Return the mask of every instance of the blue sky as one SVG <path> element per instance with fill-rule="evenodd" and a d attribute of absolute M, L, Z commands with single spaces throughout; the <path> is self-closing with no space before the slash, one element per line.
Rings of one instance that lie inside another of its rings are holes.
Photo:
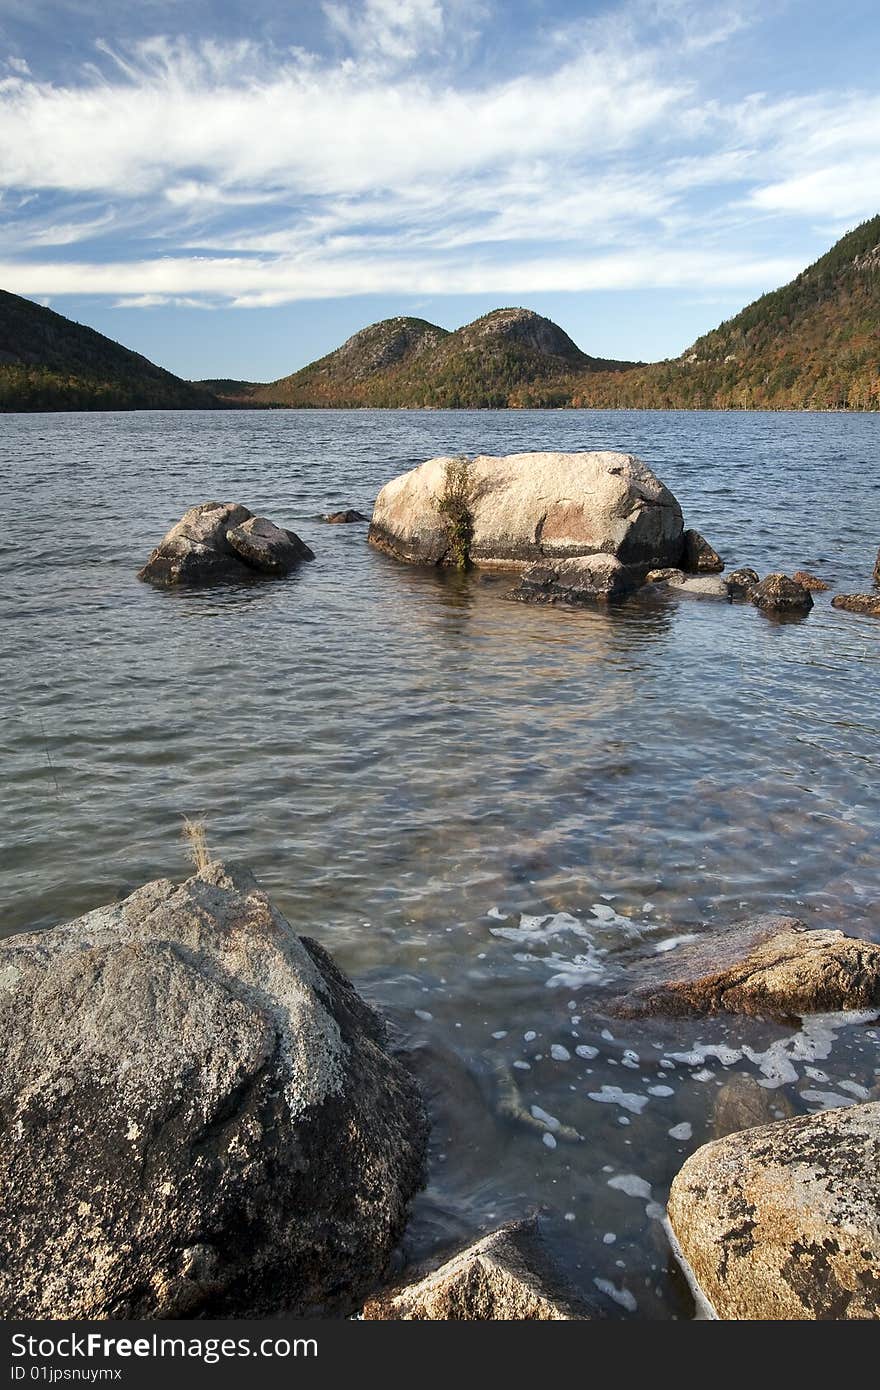
<path fill-rule="evenodd" d="M 629 0 L 625 3 L 575 3 L 567 0 L 142 0 L 136 9 L 97 0 L 0 0 L 0 285 L 95 327 L 182 375 L 273 379 L 328 351 L 369 321 L 408 312 L 453 328 L 500 304 L 525 304 L 556 319 L 588 353 L 649 360 L 678 354 L 701 332 L 799 271 L 846 230 L 880 210 L 880 11 L 875 0 L 729 0 Z"/>

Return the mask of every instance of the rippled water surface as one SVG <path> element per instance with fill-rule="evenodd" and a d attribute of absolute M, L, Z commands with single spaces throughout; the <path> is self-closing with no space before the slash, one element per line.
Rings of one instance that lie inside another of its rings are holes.
<path fill-rule="evenodd" d="M 322 526 L 317 515 L 340 504 L 368 511 L 385 480 L 434 454 L 621 447 L 648 460 L 730 565 L 819 571 L 837 590 L 866 591 L 880 536 L 880 416 L 551 412 L 283 412 L 0 416 L 0 459 L 8 508 L 3 540 L 2 932 L 62 921 L 159 876 L 182 876 L 181 816 L 203 816 L 213 851 L 250 864 L 295 927 L 319 938 L 395 1024 L 434 1108 L 430 1185 L 417 1204 L 405 1251 L 411 1257 L 500 1220 L 536 1209 L 569 1272 L 613 1316 L 690 1316 L 689 1296 L 671 1269 L 658 1215 L 682 1158 L 723 1126 L 736 1087 L 758 1081 L 767 1113 L 799 1113 L 862 1096 L 877 1084 L 877 1031 L 864 1024 L 796 1030 L 741 1023 L 618 1024 L 600 1016 L 590 986 L 681 934 L 769 909 L 880 939 L 880 623 L 833 611 L 825 594 L 804 622 L 777 624 L 747 605 L 637 597 L 610 612 L 531 608 L 505 600 L 509 580 L 416 572 L 369 549 L 364 526 Z M 156 592 L 134 578 L 148 551 L 189 505 L 211 498 L 239 501 L 302 534 L 318 557 L 291 579 L 199 593 Z"/>

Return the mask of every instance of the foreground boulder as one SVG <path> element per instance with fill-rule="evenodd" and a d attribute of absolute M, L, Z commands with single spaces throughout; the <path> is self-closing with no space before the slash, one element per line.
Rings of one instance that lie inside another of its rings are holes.
<path fill-rule="evenodd" d="M 707 1144 L 690 1157 L 672 1183 L 667 1216 L 681 1252 L 697 1284 L 719 1318 L 739 1320 L 804 1320 L 877 1319 L 880 1315 L 880 1103 L 875 1102 L 750 1129 Z"/>
<path fill-rule="evenodd" d="M 588 1320 L 594 1316 L 587 1304 L 565 1286 L 542 1245 L 534 1221 L 511 1223 L 458 1253 L 433 1272 L 423 1275 L 414 1283 L 370 1300 L 362 1314 L 366 1320 Z"/>
<path fill-rule="evenodd" d="M 421 1182 L 427 1126 L 414 1080 L 388 1052 L 383 1024 L 317 944 L 297 935 L 249 875 L 212 864 L 180 886 L 162 879 L 64 926 L 0 941 L 0 1203 L 0 1316 L 6 1318 L 123 1319 L 351 1312 L 380 1276 L 404 1225 L 407 1202 Z"/>
<path fill-rule="evenodd" d="M 526 453 L 500 457 L 480 456 L 466 464 L 461 504 L 466 512 L 469 563 L 479 566 L 522 569 L 538 563 L 581 556 L 610 555 L 625 565 L 652 567 L 680 563 L 683 526 L 681 509 L 675 498 L 644 463 L 629 454 L 604 452 Z M 387 483 L 377 497 L 369 533 L 370 542 L 402 561 L 435 565 L 461 563 L 442 503 L 449 485 L 450 471 L 462 462 L 444 457 L 433 459 Z"/>
<path fill-rule="evenodd" d="M 865 616 L 880 617 L 880 594 L 864 594 L 860 595 L 836 595 L 832 600 L 832 607 Z"/>
<path fill-rule="evenodd" d="M 761 610 L 770 613 L 807 613 L 813 606 L 813 600 L 808 590 L 795 580 L 782 573 L 772 573 L 766 577 L 752 589 L 750 596 L 752 603 Z"/>
<path fill-rule="evenodd" d="M 723 930 L 706 931 L 695 941 L 631 967 L 634 982 L 628 992 L 611 1003 L 611 1012 L 621 1017 L 709 1015 L 723 1013 L 743 1014 L 789 1022 L 806 1014 L 880 1008 L 880 946 L 833 930 L 811 930 L 795 919 L 769 916 Z"/>
<path fill-rule="evenodd" d="M 585 603 L 625 598 L 639 587 L 642 570 L 623 565 L 614 555 L 574 557 L 559 564 L 534 566 L 525 571 L 510 596 L 518 601 L 541 603 Z"/>
<path fill-rule="evenodd" d="M 241 581 L 260 575 L 277 577 L 288 573 L 303 560 L 314 559 L 314 553 L 298 536 L 253 513 L 239 504 L 208 502 L 190 509 L 154 549 L 137 578 L 159 586 L 200 585 Z"/>
<path fill-rule="evenodd" d="M 688 572 L 696 574 L 717 574 L 724 570 L 724 562 L 707 540 L 697 530 L 689 529 L 683 532 L 682 566 Z"/>

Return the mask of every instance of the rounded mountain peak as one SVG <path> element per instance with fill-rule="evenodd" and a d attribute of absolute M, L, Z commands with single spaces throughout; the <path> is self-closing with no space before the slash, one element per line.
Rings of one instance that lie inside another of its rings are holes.
<path fill-rule="evenodd" d="M 499 338 L 520 344 L 543 355 L 560 357 L 575 363 L 581 363 L 586 360 L 586 356 L 563 330 L 551 320 L 530 309 L 519 307 L 496 309 L 459 331 L 471 339 Z"/>

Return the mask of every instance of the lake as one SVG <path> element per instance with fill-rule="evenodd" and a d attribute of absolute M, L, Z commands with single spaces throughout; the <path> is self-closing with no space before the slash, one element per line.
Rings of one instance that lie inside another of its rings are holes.
<path fill-rule="evenodd" d="M 770 911 L 880 939 L 880 623 L 833 610 L 825 593 L 805 621 L 778 623 L 750 607 L 689 598 L 633 599 L 609 611 L 529 607 L 506 600 L 510 579 L 412 570 L 367 547 L 365 526 L 323 526 L 319 513 L 344 505 L 368 512 L 382 483 L 434 454 L 623 448 L 648 462 L 731 567 L 816 571 L 837 590 L 867 592 L 880 535 L 880 415 L 473 411 L 244 412 L 0 416 L 0 457 L 8 506 L 3 548 L 2 933 L 64 921 L 159 876 L 184 877 L 183 816 L 204 818 L 212 852 L 249 865 L 297 930 L 318 938 L 387 1017 L 423 1081 L 434 1117 L 429 1186 L 418 1200 L 404 1250 L 409 1258 L 533 1210 L 572 1277 L 614 1317 L 691 1317 L 690 1295 L 671 1265 L 660 1219 L 670 1180 L 688 1154 L 716 1131 L 719 1105 L 745 1077 L 758 1082 L 771 1114 L 803 1113 L 863 1096 L 878 1084 L 878 1031 L 866 1025 L 813 1024 L 802 1032 L 748 1021 L 611 1023 L 591 1008 L 589 986 L 637 945 L 647 953 L 696 928 Z M 318 556 L 288 580 L 203 592 L 157 592 L 134 577 L 152 547 L 190 505 L 209 499 L 240 502 L 301 534 Z"/>

